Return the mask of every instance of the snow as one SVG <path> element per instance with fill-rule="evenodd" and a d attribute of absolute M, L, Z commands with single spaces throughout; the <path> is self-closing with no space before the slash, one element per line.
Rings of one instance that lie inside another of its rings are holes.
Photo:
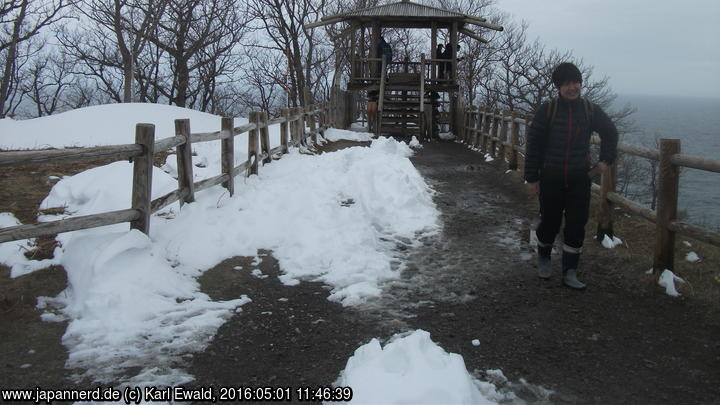
<path fill-rule="evenodd" d="M 454 353 L 448 353 L 432 341 L 429 333 L 423 330 L 416 330 L 408 333 L 395 335 L 384 347 L 376 338 L 355 350 L 335 384 L 342 387 L 348 386 L 353 388 L 352 404 L 496 404 L 516 398 L 512 393 L 507 394 L 499 392 L 494 384 L 476 379 L 467 370 L 462 356 Z"/>
<path fill-rule="evenodd" d="M 701 261 L 701 259 L 697 254 L 696 252 L 692 251 L 686 254 L 685 260 L 692 263 L 697 263 Z"/>
<path fill-rule="evenodd" d="M 606 234 L 601 242 L 602 246 L 608 249 L 611 249 L 617 246 L 622 244 L 622 240 L 620 238 L 613 236 L 612 238 L 608 235 Z"/>
<path fill-rule="evenodd" d="M 440 132 L 438 135 L 438 137 L 442 140 L 451 140 L 455 139 L 455 137 L 454 133 L 450 132 Z"/>
<path fill-rule="evenodd" d="M 183 368 L 186 355 L 203 350 L 223 323 L 253 299 L 239 293 L 235 299 L 217 302 L 200 291 L 196 277 L 226 259 L 237 256 L 255 256 L 254 266 L 260 263 L 258 250 L 270 250 L 279 263 L 282 283 L 294 286 L 304 280 L 322 281 L 330 287 L 328 299 L 353 306 L 380 294 L 382 283 L 399 277 L 395 247 L 398 240 L 418 247 L 420 237 L 438 232 L 438 212 L 432 200 L 432 190 L 407 158 L 414 152 L 407 144 L 386 138 L 373 139 L 369 148 L 351 148 L 319 155 L 309 155 L 293 149 L 281 159 L 261 168 L 258 176 L 235 178 L 235 195 L 231 197 L 220 185 L 195 194 L 196 201 L 181 208 L 176 203 L 151 216 L 150 236 L 128 229 L 128 223 L 60 234 L 53 259 L 41 262 L 28 261 L 21 252 L 32 248 L 32 241 L 0 243 L 0 262 L 12 266 L 12 278 L 54 264 L 61 264 L 68 274 L 68 288 L 56 297 L 39 297 L 38 304 L 46 321 L 69 321 L 62 343 L 69 349 L 67 368 L 84 371 L 75 377 L 101 383 L 120 380 L 124 385 L 178 385 L 193 379 Z M 217 131 L 220 127 L 220 117 L 175 107 L 147 104 L 120 104 L 85 108 L 53 116 L 24 121 L 0 120 L 0 148 L 65 147 L 133 143 L 136 122 L 155 123 L 157 140 L 175 135 L 173 119 L 190 118 L 192 132 Z M 64 214 L 40 216 L 39 222 L 130 208 L 132 164 L 121 161 L 60 179 L 42 203 L 43 208 L 64 207 Z M 218 141 L 193 145 L 196 181 L 220 174 L 220 146 Z M 153 169 L 153 198 L 177 188 L 175 160 L 171 154 L 163 169 Z M 325 135 L 331 139 L 370 140 L 369 134 L 328 129 Z M 236 136 L 236 165 L 246 159 L 247 137 Z M 10 213 L 0 214 L 0 227 L 13 226 L 19 223 Z M 271 147 L 279 144 L 278 125 L 271 128 Z"/>
<path fill-rule="evenodd" d="M 326 130 L 324 136 L 326 140 L 332 142 L 340 140 L 347 140 L 360 142 L 364 142 L 371 141 L 373 134 L 367 132 L 347 131 L 330 128 Z"/>
<path fill-rule="evenodd" d="M 658 284 L 665 289 L 666 294 L 675 297 L 679 297 L 681 294 L 677 291 L 675 286 L 675 282 L 684 283 L 685 281 L 681 278 L 675 275 L 671 270 L 665 269 L 662 273 L 658 281 Z"/>
<path fill-rule="evenodd" d="M 480 346 L 480 341 L 477 339 L 473 339 L 471 342 L 473 346 L 478 347 L 476 346 Z"/>

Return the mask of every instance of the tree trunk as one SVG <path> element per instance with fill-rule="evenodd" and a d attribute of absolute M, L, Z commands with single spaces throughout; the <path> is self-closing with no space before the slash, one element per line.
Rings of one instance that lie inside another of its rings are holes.
<path fill-rule="evenodd" d="M 7 57 L 3 72 L 2 81 L 0 84 L 0 118 L 5 118 L 6 110 L 6 102 L 10 88 L 10 85 L 14 71 L 16 66 L 17 48 L 21 28 L 25 19 L 28 2 L 26 0 L 22 5 L 18 16 L 13 25 L 13 31 L 11 39 L 11 44 L 8 48 L 7 53 Z"/>

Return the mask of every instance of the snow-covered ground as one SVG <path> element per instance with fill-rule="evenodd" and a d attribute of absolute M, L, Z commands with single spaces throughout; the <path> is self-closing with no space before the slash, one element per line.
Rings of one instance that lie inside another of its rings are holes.
<path fill-rule="evenodd" d="M 42 297 L 37 301 L 46 321 L 70 320 L 63 341 L 70 353 L 66 366 L 99 383 L 121 379 L 124 385 L 177 385 L 193 379 L 180 366 L 185 355 L 203 350 L 224 321 L 253 300 L 239 292 L 236 299 L 217 303 L 199 291 L 197 277 L 229 256 L 256 256 L 259 248 L 272 250 L 282 269 L 281 282 L 293 285 L 304 279 L 320 280 L 332 287 L 328 299 L 352 306 L 380 293 L 382 282 L 397 278 L 402 266 L 392 266 L 394 241 L 417 243 L 419 237 L 437 232 L 440 224 L 430 188 L 409 161 L 413 149 L 392 139 L 374 139 L 370 147 L 345 149 L 331 154 L 309 155 L 294 149 L 281 159 L 261 168 L 259 176 L 236 178 L 236 194 L 232 197 L 220 186 L 196 194 L 196 202 L 182 207 L 172 205 L 152 217 L 149 237 L 122 224 L 61 234 L 54 258 L 40 263 L 29 261 L 21 253 L 32 241 L 11 242 L 0 245 L 0 261 L 12 267 L 13 278 L 52 264 L 61 264 L 68 274 L 69 288 L 56 297 Z M 379 370 L 407 388 L 399 391 L 384 385 L 386 403 L 415 402 L 418 392 L 449 393 L 460 403 L 476 403 L 488 390 L 468 373 L 460 356 L 447 354 L 422 331 L 393 339 L 383 350 L 376 340 L 358 349 L 339 381 L 354 388 L 357 403 L 372 403 L 383 379 L 366 379 L 361 376 Z M 55 148 L 133 143 L 136 122 L 155 123 L 157 139 L 173 136 L 173 119 L 190 118 L 193 133 L 219 130 L 221 117 L 169 106 L 142 104 L 123 104 L 92 107 L 28 121 L 0 120 L 0 149 Z M 42 208 L 64 207 L 65 214 L 39 217 L 41 222 L 126 208 L 130 206 L 132 164 L 117 162 L 60 179 L 43 202 Z M 220 173 L 220 142 L 193 144 L 196 181 Z M 176 170 L 172 156 L 162 169 L 156 167 L 153 176 L 153 197 L 165 194 L 177 187 Z M 328 130 L 326 139 L 371 140 L 368 133 Z M 247 137 L 236 136 L 237 164 L 246 158 Z M 383 365 L 397 360 L 399 355 L 413 375 Z M 0 226 L 14 226 L 19 223 L 10 213 L 1 213 Z M 279 145 L 279 127 L 271 128 L 271 146 Z M 120 377 L 136 366 L 141 372 L 126 378 Z"/>

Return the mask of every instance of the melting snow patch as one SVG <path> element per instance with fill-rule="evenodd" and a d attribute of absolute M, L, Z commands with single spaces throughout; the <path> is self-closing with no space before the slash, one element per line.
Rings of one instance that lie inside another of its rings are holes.
<path fill-rule="evenodd" d="M 253 270 L 252 270 L 251 274 L 257 278 L 262 279 L 269 277 L 268 275 L 263 274 L 261 270 L 257 269 Z"/>
<path fill-rule="evenodd" d="M 480 341 L 477 339 L 473 339 L 471 343 L 473 344 L 471 345 L 478 347 L 476 346 L 480 346 Z"/>
<path fill-rule="evenodd" d="M 25 257 L 24 253 L 33 249 L 35 245 L 35 239 L 20 240 L 0 243 L 0 263 L 4 264 L 11 268 L 10 278 L 15 278 L 59 263 L 60 252 L 56 252 L 56 256 L 54 259 L 34 260 L 29 260 Z M 20 221 L 16 219 L 14 215 L 8 212 L 0 213 L 0 228 L 12 227 L 22 225 Z"/>
<path fill-rule="evenodd" d="M 621 239 L 614 236 L 613 235 L 612 239 L 607 235 L 605 235 L 603 240 L 602 241 L 602 246 L 608 249 L 611 249 L 617 246 L 622 244 L 622 240 Z"/>
<path fill-rule="evenodd" d="M 676 289 L 675 282 L 684 283 L 685 281 L 681 278 L 675 275 L 671 270 L 665 269 L 661 275 L 658 282 L 660 286 L 665 288 L 667 294 L 674 297 L 677 297 L 681 295 Z"/>
<path fill-rule="evenodd" d="M 351 131 L 332 128 L 328 128 L 325 132 L 324 136 L 326 140 L 330 141 L 349 140 L 349 141 L 364 142 L 371 141 L 372 139 L 373 133 L 365 132 Z"/>
<path fill-rule="evenodd" d="M 451 140 L 455 139 L 455 135 L 451 132 L 440 132 L 438 135 L 440 139 L 445 140 Z"/>
<path fill-rule="evenodd" d="M 500 394 L 493 384 L 478 380 L 468 373 L 462 356 L 452 353 L 448 353 L 431 341 L 429 332 L 417 330 L 408 334 L 395 335 L 383 348 L 376 338 L 357 349 L 335 384 L 339 386 L 351 386 L 353 390 L 353 403 L 362 404 L 495 404 L 515 396 L 511 394 Z"/>
<path fill-rule="evenodd" d="M 486 154 L 484 157 L 484 158 L 486 162 L 490 162 L 494 161 L 494 159 L 490 154 Z"/>
<path fill-rule="evenodd" d="M 694 252 L 688 252 L 685 258 L 686 261 L 694 263 L 697 263 L 701 261 L 701 258 Z"/>

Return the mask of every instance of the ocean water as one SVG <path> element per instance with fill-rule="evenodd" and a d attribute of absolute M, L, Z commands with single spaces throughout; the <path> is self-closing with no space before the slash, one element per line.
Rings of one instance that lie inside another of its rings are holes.
<path fill-rule="evenodd" d="M 681 139 L 681 153 L 702 157 L 720 160 L 720 98 L 704 98 L 636 95 L 620 95 L 616 101 L 617 105 L 629 103 L 638 109 L 632 116 L 635 130 L 624 136 L 623 142 L 647 147 L 655 148 L 655 138 L 666 138 Z M 708 172 L 692 169 L 682 168 L 680 179 L 680 192 L 678 204 L 682 215 L 687 215 L 683 220 L 720 232 L 720 173 Z"/>

